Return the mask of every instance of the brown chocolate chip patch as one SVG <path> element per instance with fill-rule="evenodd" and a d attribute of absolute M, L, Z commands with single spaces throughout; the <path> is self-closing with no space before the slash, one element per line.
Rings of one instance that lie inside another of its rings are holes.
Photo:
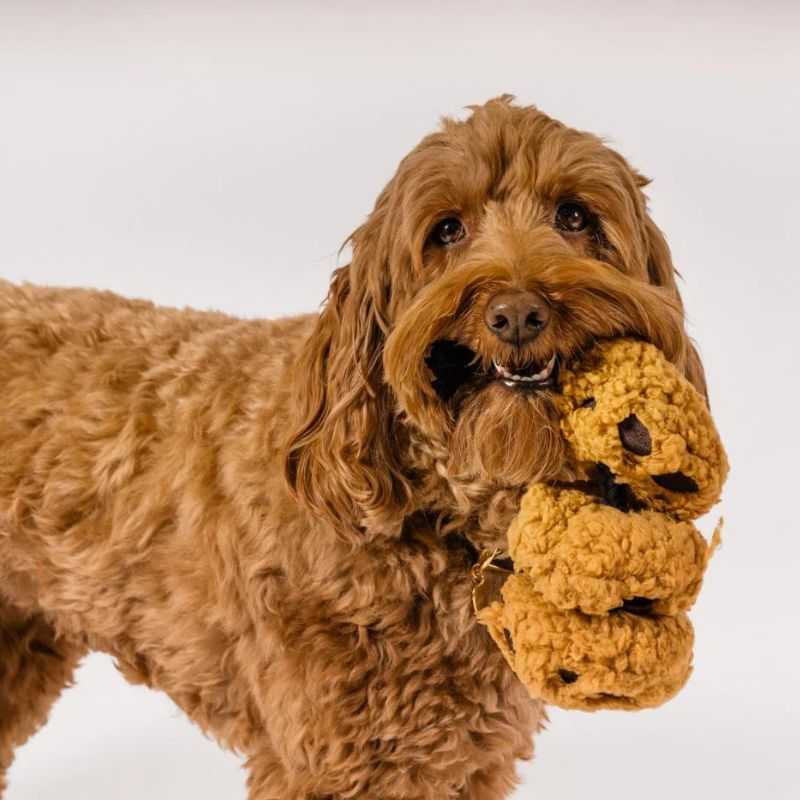
<path fill-rule="evenodd" d="M 597 495 L 601 498 L 603 502 L 621 511 L 627 512 L 632 511 L 641 511 L 647 506 L 637 498 L 629 485 L 617 483 L 614 474 L 607 465 L 598 462 L 590 472 L 590 477 Z"/>
<path fill-rule="evenodd" d="M 695 493 L 699 491 L 698 484 L 690 477 L 681 472 L 676 472 L 652 476 L 653 480 L 660 486 L 672 492 L 681 493 Z"/>
<path fill-rule="evenodd" d="M 622 611 L 639 616 L 649 616 L 652 614 L 653 600 L 649 598 L 638 596 L 624 599 L 622 606 L 612 610 L 617 611 Z"/>
<path fill-rule="evenodd" d="M 558 672 L 559 677 L 564 684 L 572 684 L 576 682 L 578 678 L 578 674 L 570 670 L 564 669 L 559 669 Z"/>
<path fill-rule="evenodd" d="M 585 408 L 594 409 L 596 406 L 596 401 L 594 397 L 588 397 L 580 403 L 580 408 Z"/>
<path fill-rule="evenodd" d="M 647 428 L 633 413 L 624 420 L 618 424 L 618 428 L 620 439 L 624 448 L 630 452 L 640 456 L 649 455 L 652 451 L 652 444 L 651 437 Z"/>

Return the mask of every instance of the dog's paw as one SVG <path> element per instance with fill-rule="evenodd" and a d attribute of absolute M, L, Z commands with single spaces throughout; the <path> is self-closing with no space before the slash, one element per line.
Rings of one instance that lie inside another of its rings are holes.
<path fill-rule="evenodd" d="M 679 519 L 693 519 L 708 511 L 718 500 L 728 469 L 726 456 L 704 398 L 652 344 L 628 339 L 601 342 L 562 373 L 561 411 L 563 436 L 569 445 L 572 458 L 580 471 L 606 491 L 606 501 L 625 510 L 647 507 L 654 510 L 668 512 Z"/>
<path fill-rule="evenodd" d="M 686 682 L 692 669 L 693 629 L 685 613 L 669 616 L 639 613 L 635 610 L 624 609 L 602 616 L 588 615 L 576 610 L 560 610 L 544 599 L 527 576 L 515 574 L 506 581 L 502 590 L 502 601 L 496 601 L 479 612 L 479 619 L 487 628 L 508 662 L 532 696 L 563 708 L 584 710 L 613 709 L 633 710 L 658 706 L 674 696 Z"/>

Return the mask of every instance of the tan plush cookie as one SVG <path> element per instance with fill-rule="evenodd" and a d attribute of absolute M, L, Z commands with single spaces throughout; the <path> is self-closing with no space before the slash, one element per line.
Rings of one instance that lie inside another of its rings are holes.
<path fill-rule="evenodd" d="M 531 486 L 507 537 L 515 571 L 502 586 L 502 599 L 479 609 L 479 616 L 531 694 L 566 708 L 643 708 L 661 704 L 682 688 L 691 670 L 693 630 L 686 614 L 697 596 L 716 537 L 710 548 L 691 522 L 718 501 L 728 462 L 704 399 L 651 344 L 625 339 L 601 343 L 562 375 L 561 424 L 575 474 L 582 477 L 571 484 Z"/>

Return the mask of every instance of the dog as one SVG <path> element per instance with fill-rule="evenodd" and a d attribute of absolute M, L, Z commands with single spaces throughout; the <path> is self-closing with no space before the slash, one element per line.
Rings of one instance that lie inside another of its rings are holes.
<path fill-rule="evenodd" d="M 108 652 L 129 681 L 165 691 L 202 730 L 246 758 L 249 800 L 499 800 L 517 784 L 515 761 L 531 757 L 533 736 L 546 720 L 542 704 L 529 697 L 472 613 L 470 570 L 483 549 L 501 547 L 527 484 L 565 478 L 564 453 L 553 403 L 560 367 L 600 339 L 625 335 L 652 341 L 704 392 L 703 366 L 685 328 L 683 308 L 667 243 L 647 212 L 643 177 L 600 140 L 503 96 L 471 109 L 466 120 L 447 119 L 404 158 L 367 219 L 351 236 L 352 260 L 335 272 L 321 313 L 268 321 L 160 307 L 99 291 L 0 284 L 0 795 L 14 750 L 40 726 L 86 652 Z"/>

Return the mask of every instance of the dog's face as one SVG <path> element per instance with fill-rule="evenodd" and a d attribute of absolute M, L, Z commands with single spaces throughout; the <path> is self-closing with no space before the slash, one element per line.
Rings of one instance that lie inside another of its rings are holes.
<path fill-rule="evenodd" d="M 514 106 L 507 97 L 477 107 L 465 122 L 445 121 L 441 131 L 428 137 L 403 160 L 367 222 L 352 235 L 353 262 L 336 273 L 328 302 L 300 369 L 320 382 L 312 394 L 303 424 L 291 442 L 288 460 L 289 481 L 312 506 L 336 520 L 357 518 L 369 527 L 384 525 L 419 506 L 420 486 L 430 487 L 426 470 L 449 482 L 463 514 L 465 485 L 483 503 L 490 494 L 560 475 L 564 453 L 552 402 L 560 366 L 598 338 L 632 334 L 653 342 L 700 384 L 703 373 L 685 334 L 682 308 L 666 243 L 648 216 L 641 188 L 647 182 L 596 137 L 564 127 L 535 109 Z"/>

